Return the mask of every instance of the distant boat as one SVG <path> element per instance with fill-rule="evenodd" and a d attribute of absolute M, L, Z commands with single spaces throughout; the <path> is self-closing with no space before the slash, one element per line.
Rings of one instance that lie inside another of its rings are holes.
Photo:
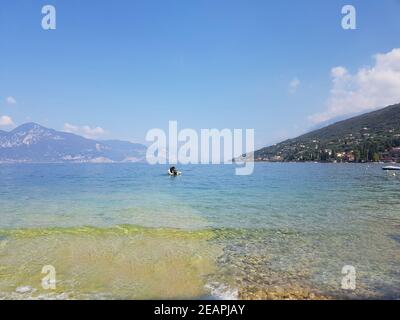
<path fill-rule="evenodd" d="M 400 171 L 400 166 L 385 166 L 387 167 L 383 167 L 382 169 L 388 171 Z"/>

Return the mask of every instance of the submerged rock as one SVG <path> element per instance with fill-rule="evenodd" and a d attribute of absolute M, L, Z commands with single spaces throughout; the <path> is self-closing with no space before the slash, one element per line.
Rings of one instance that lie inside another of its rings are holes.
<path fill-rule="evenodd" d="M 301 287 L 285 288 L 280 287 L 276 287 L 269 289 L 262 289 L 251 287 L 245 287 L 240 290 L 239 295 L 239 299 L 244 300 L 329 300 L 330 298 L 326 296 L 311 292 L 310 290 Z"/>
<path fill-rule="evenodd" d="M 27 293 L 35 291 L 35 289 L 34 289 L 30 286 L 21 286 L 15 289 L 16 293 L 24 294 Z"/>

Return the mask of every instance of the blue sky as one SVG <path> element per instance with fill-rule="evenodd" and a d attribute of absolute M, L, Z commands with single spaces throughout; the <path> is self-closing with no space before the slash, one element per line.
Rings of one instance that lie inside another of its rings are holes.
<path fill-rule="evenodd" d="M 178 120 L 179 128 L 254 128 L 256 133 L 256 146 L 263 146 L 300 133 L 334 117 L 371 109 L 400 98 L 400 88 L 397 84 L 399 52 L 393 50 L 400 47 L 400 0 L 329 1 L 311 0 L 297 1 L 213 0 L 80 1 L 76 0 L 46 1 L 2 0 L 0 6 L 0 116 L 10 118 L 15 126 L 30 120 L 60 130 L 64 129 L 66 123 L 77 132 L 87 132 L 100 138 L 116 138 L 143 142 L 147 131 L 155 127 L 168 128 L 168 120 Z M 41 28 L 41 7 L 47 4 L 55 5 L 57 12 L 57 30 L 45 31 Z M 357 30 L 343 30 L 341 26 L 341 10 L 344 4 L 353 4 L 357 11 Z M 385 97 L 373 95 L 364 99 L 366 90 L 380 86 L 391 89 Z M 369 76 L 367 87 L 361 80 L 363 67 Z M 390 72 L 389 86 L 385 82 L 375 83 Z M 348 101 L 349 94 L 356 91 L 357 100 Z M 13 128 L 4 121 L 0 129 L 7 130 Z M 382 53 L 382 59 L 378 61 L 374 55 Z M 331 70 L 340 65 L 343 69 Z"/>

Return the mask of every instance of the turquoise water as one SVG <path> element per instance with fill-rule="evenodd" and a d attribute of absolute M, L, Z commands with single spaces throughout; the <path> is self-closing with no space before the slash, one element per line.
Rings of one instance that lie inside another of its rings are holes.
<path fill-rule="evenodd" d="M 193 272 L 191 279 L 200 279 L 196 288 L 186 291 L 184 278 L 167 297 L 195 298 L 202 296 L 255 298 L 265 298 L 265 291 L 279 294 L 293 293 L 298 296 L 312 292 L 318 295 L 339 298 L 400 298 L 400 178 L 383 172 L 380 165 L 332 164 L 284 164 L 258 163 L 252 176 L 234 176 L 234 166 L 182 166 L 183 176 L 174 178 L 167 176 L 167 167 L 136 164 L 0 165 L 0 266 L 5 270 L 0 276 L 0 297 L 16 297 L 15 288 L 29 282 L 22 273 L 35 274 L 27 262 L 20 275 L 9 277 L 13 265 L 34 258 L 36 247 L 46 261 L 51 257 L 65 265 L 69 265 L 74 247 L 66 254 L 50 250 L 49 243 L 68 241 L 79 247 L 90 241 L 85 235 L 92 234 L 94 229 L 80 229 L 78 236 L 69 231 L 85 226 L 108 230 L 118 226 L 133 226 L 147 230 L 161 230 L 188 233 L 181 241 L 171 235 L 165 236 L 172 242 L 165 250 L 181 245 L 180 267 L 185 270 L 184 256 L 201 254 L 201 267 L 193 269 L 191 260 L 186 266 Z M 78 298 L 104 296 L 110 298 L 162 297 L 166 295 L 164 288 L 150 287 L 146 281 L 138 287 L 121 288 L 117 284 L 111 288 L 104 284 L 93 285 L 100 277 L 91 280 L 89 287 L 66 287 L 72 296 Z M 357 288 L 353 291 L 341 289 L 342 269 L 345 265 L 355 266 L 357 273 Z M 129 228 L 129 239 L 123 240 L 122 235 L 115 233 L 111 243 L 93 249 L 96 254 L 122 241 L 131 241 L 138 231 L 131 233 Z M 25 233 L 36 229 L 37 233 L 27 238 L 44 237 L 45 241 L 38 241 L 35 247 L 19 238 L 22 229 Z M 112 275 L 113 263 L 108 260 L 99 263 L 99 268 L 109 268 Z M 123 253 L 126 259 L 135 250 L 136 244 L 130 242 L 131 251 Z M 109 236 L 96 234 L 95 245 Z M 142 277 L 151 279 L 158 275 L 155 271 Z M 141 259 L 147 260 L 146 254 L 153 250 L 151 245 Z M 117 268 L 124 268 L 125 260 L 120 260 Z M 57 228 L 57 233 L 45 232 Z M 49 250 L 48 258 L 42 249 Z"/>

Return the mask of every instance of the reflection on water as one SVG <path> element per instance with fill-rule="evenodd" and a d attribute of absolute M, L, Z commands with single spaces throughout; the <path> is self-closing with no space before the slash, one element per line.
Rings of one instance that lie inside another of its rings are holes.
<path fill-rule="evenodd" d="M 165 168 L 130 164 L 110 165 L 0 165 L 0 217 L 0 298 L 132 298 L 199 298 L 203 297 L 256 299 L 261 298 L 399 298 L 400 232 L 400 178 L 384 174 L 379 165 L 317 164 L 257 164 L 253 176 L 235 176 L 233 166 L 188 166 L 182 168 L 183 176 L 178 178 L 167 177 Z M 56 292 L 41 290 L 41 268 L 47 264 L 56 266 L 58 283 Z M 342 270 L 343 265 L 353 265 L 357 271 L 357 289 L 352 291 L 341 290 Z"/>

